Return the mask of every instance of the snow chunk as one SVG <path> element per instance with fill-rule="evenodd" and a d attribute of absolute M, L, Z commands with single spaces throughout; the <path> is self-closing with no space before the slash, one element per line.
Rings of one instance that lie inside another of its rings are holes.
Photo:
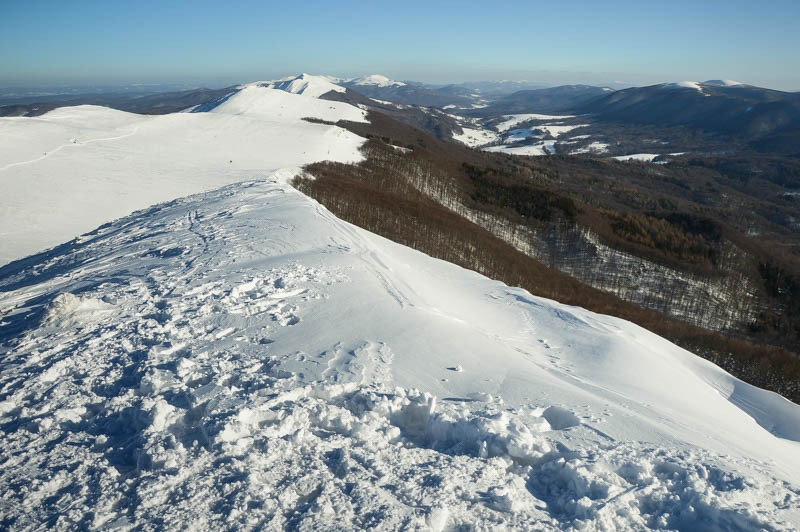
<path fill-rule="evenodd" d="M 544 410 L 542 416 L 554 430 L 561 430 L 579 425 L 580 421 L 576 415 L 570 411 L 564 408 L 556 406 L 551 406 Z"/>
<path fill-rule="evenodd" d="M 77 296 L 70 293 L 63 293 L 56 296 L 48 308 L 44 322 L 49 325 L 61 327 L 71 326 L 76 324 L 99 320 L 115 311 L 115 307 L 99 299 L 89 296 Z"/>

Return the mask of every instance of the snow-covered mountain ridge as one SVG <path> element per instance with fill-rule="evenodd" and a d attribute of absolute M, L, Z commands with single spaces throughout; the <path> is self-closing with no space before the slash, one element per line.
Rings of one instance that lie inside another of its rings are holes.
<path fill-rule="evenodd" d="M 743 383 L 711 364 L 630 323 L 549 301 L 392 243 L 342 221 L 288 184 L 308 161 L 359 161 L 363 139 L 342 129 L 301 119 L 367 120 L 361 108 L 316 98 L 323 83 L 303 76 L 279 88 L 250 84 L 194 113 L 147 118 L 95 107 L 65 108 L 39 118 L 1 121 L 0 178 L 11 193 L 2 196 L 4 224 L 17 232 L 3 235 L 3 246 L 15 259 L 45 246 L 37 235 L 64 242 L 89 225 L 102 227 L 48 251 L 0 267 L 0 424 L 2 428 L 0 521 L 4 528 L 319 528 L 454 529 L 465 527 L 639 529 L 643 528 L 780 529 L 800 526 L 800 406 Z"/>
<path fill-rule="evenodd" d="M 316 118 L 331 122 L 340 120 L 365 121 L 366 112 L 346 103 L 323 100 L 313 97 L 335 85 L 320 77 L 302 76 L 266 87 L 259 83 L 245 85 L 221 100 L 191 112 L 157 116 L 144 116 L 96 106 L 62 107 L 37 118 L 17 117 L 0 119 L 0 179 L 4 189 L 0 201 L 0 224 L 5 228 L 0 238 L 0 265 L 63 242 L 108 221 L 153 204 L 258 176 L 264 177 L 281 168 L 298 166 L 322 160 L 354 162 L 362 159 L 358 149 L 365 139 L 335 126 L 308 122 L 303 118 Z"/>
<path fill-rule="evenodd" d="M 342 78 L 326 75 L 315 75 L 303 73 L 295 76 L 290 76 L 272 81 L 258 82 L 254 85 L 258 85 L 313 97 L 319 97 L 329 92 L 345 92 L 346 87 L 372 87 L 385 88 L 406 86 L 406 83 L 391 79 L 383 75 L 377 74 L 354 78 Z M 245 84 L 249 86 L 254 84 Z"/>
<path fill-rule="evenodd" d="M 373 74 L 367 76 L 345 80 L 354 85 L 359 86 L 369 85 L 383 87 L 389 87 L 396 86 L 398 87 L 407 85 L 406 83 L 394 80 L 379 74 Z"/>
<path fill-rule="evenodd" d="M 254 85 L 281 90 L 295 94 L 301 94 L 312 97 L 317 98 L 329 92 L 345 92 L 346 89 L 338 84 L 343 80 L 329 76 L 321 76 L 304 73 L 296 76 L 291 76 L 274 81 L 262 82 Z M 253 84 L 244 85 L 244 87 L 252 86 Z"/>
<path fill-rule="evenodd" d="M 488 526 L 632 528 L 720 527 L 725 529 L 797 525 L 800 408 L 774 394 L 741 383 L 716 367 L 627 322 L 550 302 L 392 243 L 334 218 L 327 210 L 285 184 L 293 170 L 269 180 L 241 184 L 161 205 L 109 224 L 57 250 L 2 269 L 1 423 L 4 429 L 2 522 L 28 528 L 46 522 L 62 527 L 135 527 L 150 523 L 193 526 L 450 528 L 478 522 Z"/>

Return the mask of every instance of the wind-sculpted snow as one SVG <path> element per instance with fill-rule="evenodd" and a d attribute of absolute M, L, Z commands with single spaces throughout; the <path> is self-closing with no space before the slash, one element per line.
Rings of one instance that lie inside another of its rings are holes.
<path fill-rule="evenodd" d="M 366 112 L 349 104 L 317 99 L 314 91 L 291 94 L 288 85 L 281 90 L 252 83 L 206 106 L 196 107 L 190 112 L 156 116 L 143 116 L 95 106 L 62 107 L 39 117 L 0 118 L 0 227 L 0 264 L 5 264 L 77 236 L 101 224 L 153 204 L 212 189 L 247 178 L 266 177 L 277 170 L 322 161 L 357 162 L 363 159 L 358 149 L 366 139 L 330 124 L 308 122 L 306 118 L 335 122 L 342 120 L 366 122 Z M 306 83 L 332 85 L 325 80 L 304 78 Z"/>
<path fill-rule="evenodd" d="M 0 431 L 0 524 L 1 528 L 244 529 L 428 529 L 495 528 L 612 530 L 652 528 L 720 530 L 787 529 L 800 525 L 797 441 L 798 407 L 766 392 L 745 386 L 715 367 L 631 324 L 538 298 L 381 239 L 345 223 L 287 185 L 272 180 L 240 184 L 140 211 L 45 253 L 0 268 Z"/>

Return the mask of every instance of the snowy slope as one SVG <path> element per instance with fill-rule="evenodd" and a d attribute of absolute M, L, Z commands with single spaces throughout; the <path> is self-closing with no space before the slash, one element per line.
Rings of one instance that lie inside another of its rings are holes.
<path fill-rule="evenodd" d="M 691 89 L 703 93 L 702 87 L 700 82 L 695 81 L 682 81 L 678 82 L 674 82 L 661 84 L 661 87 L 667 89 Z"/>
<path fill-rule="evenodd" d="M 663 154 L 643 153 L 638 153 L 636 154 L 632 154 L 610 157 L 613 159 L 620 161 L 636 161 L 651 162 L 658 157 L 659 157 Z"/>
<path fill-rule="evenodd" d="M 453 131 L 452 138 L 470 147 L 476 147 L 495 142 L 500 139 L 499 135 L 495 132 L 488 129 L 482 129 L 472 128 L 461 126 L 462 131 L 460 134 Z"/>
<path fill-rule="evenodd" d="M 295 173 L 289 169 L 272 177 L 170 202 L 109 224 L 50 253 L 0 269 L 1 296 L 0 419 L 3 428 L 0 521 L 10 527 L 220 528 L 224 527 L 434 529 L 470 527 L 637 529 L 780 529 L 800 526 L 800 408 L 774 394 L 748 386 L 709 363 L 630 323 L 542 299 L 390 242 L 341 221 L 285 183 Z"/>
<path fill-rule="evenodd" d="M 103 223 L 149 205 L 247 179 L 266 176 L 278 169 L 324 160 L 356 161 L 361 159 L 358 149 L 364 140 L 338 127 L 301 120 L 308 116 L 334 122 L 338 120 L 365 121 L 365 111 L 344 103 L 320 100 L 312 96 L 332 84 L 323 78 L 298 78 L 282 87 L 297 94 L 253 84 L 243 87 L 206 113 L 182 113 L 160 116 L 144 116 L 93 106 L 59 108 L 38 118 L 0 118 L 0 252 L 0 265 L 62 242 L 87 231 Z"/>
<path fill-rule="evenodd" d="M 300 94 L 311 97 L 317 98 L 331 91 L 343 93 L 346 89 L 336 84 L 339 78 L 334 78 L 327 76 L 317 76 L 304 73 L 297 76 L 286 77 L 276 81 L 262 82 L 260 85 L 275 89 L 284 91 L 295 94 Z"/>
<path fill-rule="evenodd" d="M 517 146 L 502 145 L 483 148 L 487 151 L 497 152 L 515 155 L 534 156 L 543 156 L 553 154 L 557 152 L 556 144 L 556 140 L 546 140 L 532 144 Z"/>
<path fill-rule="evenodd" d="M 373 74 L 363 77 L 355 78 L 349 81 L 352 85 L 363 86 L 392 87 L 398 87 L 405 86 L 406 83 L 394 80 L 380 74 Z"/>
<path fill-rule="evenodd" d="M 549 115 L 533 113 L 526 114 L 505 115 L 503 121 L 495 125 L 495 129 L 500 132 L 503 133 L 512 129 L 522 123 L 537 120 L 557 121 L 569 118 L 574 118 L 574 115 Z"/>
<path fill-rule="evenodd" d="M 576 117 L 573 115 L 548 115 L 532 113 L 501 116 L 502 120 L 491 125 L 496 131 L 494 141 L 489 145 L 482 143 L 482 148 L 487 151 L 498 152 L 516 155 L 535 156 L 542 156 L 554 154 L 565 148 L 565 152 L 570 153 L 569 145 L 574 141 L 561 141 L 561 146 L 558 146 L 559 138 L 579 128 L 587 127 L 589 124 L 565 124 L 564 120 Z M 527 124 L 527 127 L 518 127 L 522 124 Z M 578 139 L 582 136 L 572 136 Z M 541 140 L 546 137 L 551 139 Z M 458 140 L 465 141 L 454 136 Z"/>
<path fill-rule="evenodd" d="M 728 79 L 719 79 L 715 80 L 708 80 L 703 82 L 702 85 L 725 87 L 741 87 L 746 86 L 741 82 L 737 81 Z"/>

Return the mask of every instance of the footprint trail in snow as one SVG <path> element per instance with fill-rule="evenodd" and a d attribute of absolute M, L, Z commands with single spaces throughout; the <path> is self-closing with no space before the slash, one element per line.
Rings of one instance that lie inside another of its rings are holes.
<path fill-rule="evenodd" d="M 0 269 L 0 427 L 2 431 L 0 522 L 3 528 L 123 528 L 156 527 L 304 529 L 336 528 L 449 529 L 470 526 L 554 529 L 591 527 L 596 529 L 716 527 L 723 529 L 791 527 L 800 514 L 798 487 L 779 477 L 767 460 L 722 454 L 686 417 L 643 408 L 622 383 L 604 388 L 590 378 L 627 345 L 638 354 L 650 342 L 656 357 L 674 356 L 671 350 L 632 326 L 624 341 L 617 330 L 601 335 L 613 320 L 539 299 L 395 245 L 346 224 L 286 185 L 255 181 L 160 205 L 107 225 L 60 248 Z M 734 417 L 742 413 L 717 392 L 714 407 Z M 779 439 L 754 423 L 759 443 Z M 768 453 L 798 443 L 782 438 Z M 678 372 L 694 367 L 674 354 Z"/>

